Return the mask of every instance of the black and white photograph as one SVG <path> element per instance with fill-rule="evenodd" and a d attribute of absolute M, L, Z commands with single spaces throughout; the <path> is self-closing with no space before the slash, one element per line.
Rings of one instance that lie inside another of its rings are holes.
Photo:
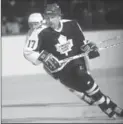
<path fill-rule="evenodd" d="M 76 123 L 123 123 L 123 47 L 123 0 L 1 0 L 1 64 L 1 122 L 2 123 Z"/>

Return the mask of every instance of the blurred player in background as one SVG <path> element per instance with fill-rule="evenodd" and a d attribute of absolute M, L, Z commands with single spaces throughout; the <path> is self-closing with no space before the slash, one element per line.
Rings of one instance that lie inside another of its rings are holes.
<path fill-rule="evenodd" d="M 29 29 L 26 39 L 26 40 L 23 51 L 24 51 L 24 57 L 28 60 L 32 62 L 32 64 L 39 63 L 41 63 L 36 59 L 38 59 L 39 53 L 37 52 L 35 52 L 36 47 L 37 49 L 38 41 L 38 35 L 41 31 L 42 30 L 47 27 L 44 22 L 43 15 L 42 17 L 41 13 L 31 13 L 33 14 L 29 15 L 28 21 Z"/>
<path fill-rule="evenodd" d="M 42 25 L 43 21 L 44 20 L 42 15 L 40 14 L 42 13 L 31 13 L 33 14 L 29 15 L 28 20 L 28 24 L 30 29 L 34 29 L 37 28 Z"/>
<path fill-rule="evenodd" d="M 87 61 L 85 57 L 83 57 L 69 61 L 65 61 L 61 64 L 60 61 L 70 57 L 74 58 L 77 55 L 83 53 L 88 53 L 89 60 L 97 57 L 100 56 L 99 51 L 98 53 L 98 48 L 95 43 L 85 40 L 85 38 L 82 31 L 80 26 L 76 21 L 70 20 L 64 20 L 63 21 L 60 7 L 56 4 L 48 4 L 45 10 L 44 16 L 46 20 L 46 22 L 48 26 L 41 29 L 39 27 L 39 33 L 37 27 L 36 31 L 36 35 L 33 35 L 34 39 L 30 38 L 29 38 L 25 48 L 24 51 L 24 55 L 26 59 L 30 61 L 34 64 L 37 65 L 41 63 L 43 63 L 43 64 L 45 68 L 54 78 L 58 80 L 67 87 L 74 90 L 75 91 L 83 93 L 90 98 L 94 100 L 95 104 L 106 114 L 110 117 L 117 117 L 115 116 L 123 117 L 123 110 L 117 106 L 117 104 L 112 101 L 108 96 L 101 92 L 100 88 L 99 87 L 95 82 L 88 69 L 88 65 Z M 28 52 L 30 49 L 32 53 Z"/>

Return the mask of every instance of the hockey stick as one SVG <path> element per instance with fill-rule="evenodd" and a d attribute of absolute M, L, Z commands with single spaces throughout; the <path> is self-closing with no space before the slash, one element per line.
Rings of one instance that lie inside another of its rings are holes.
<path fill-rule="evenodd" d="M 89 52 L 79 54 L 75 56 L 70 57 L 59 61 L 59 62 L 61 65 L 62 66 L 57 69 L 53 71 L 49 71 L 52 73 L 53 73 L 57 72 L 61 70 L 71 61 L 82 57 L 87 56 L 90 51 L 87 51 Z"/>
<path fill-rule="evenodd" d="M 87 51 L 86 53 L 82 53 L 68 58 L 61 60 L 59 62 L 61 65 L 62 66 L 54 71 L 52 71 L 52 73 L 57 72 L 61 70 L 71 61 L 82 57 L 87 56 L 90 51 L 91 53 L 91 50 Z M 123 41 L 118 43 L 113 44 L 109 46 L 99 47 L 99 51 L 109 48 L 115 47 L 121 44 L 122 43 L 123 43 Z M 106 40 L 104 40 L 98 43 L 98 45 L 102 44 L 102 43 L 114 40 L 119 40 L 120 38 L 120 36 L 117 36 L 110 38 Z"/>
<path fill-rule="evenodd" d="M 85 53 L 82 53 L 78 55 L 71 57 L 61 60 L 60 59 L 60 63 L 64 63 L 64 62 L 73 60 L 78 58 L 83 57 L 87 55 L 88 55 L 88 54 L 91 50 Z M 99 51 L 109 48 L 115 47 L 123 43 L 123 41 L 121 41 L 121 42 L 113 44 L 109 46 L 100 47 L 99 50 Z M 99 45 L 105 42 L 112 40 L 119 40 L 120 38 L 120 36 L 115 36 L 115 37 L 102 41 L 97 44 Z"/>
<path fill-rule="evenodd" d="M 109 45 L 111 46 L 100 47 L 99 49 L 100 51 L 105 49 L 115 47 L 123 43 L 123 41 L 115 44 Z"/>
<path fill-rule="evenodd" d="M 101 44 L 109 41 L 116 40 L 114 41 L 121 39 L 121 36 L 114 36 L 114 37 L 101 41 L 98 43 L 96 44 Z"/>

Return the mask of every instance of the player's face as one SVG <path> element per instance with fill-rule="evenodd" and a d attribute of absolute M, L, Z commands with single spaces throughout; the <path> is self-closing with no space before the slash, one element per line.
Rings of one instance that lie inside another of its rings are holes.
<path fill-rule="evenodd" d="M 36 22 L 32 22 L 34 23 L 29 23 L 29 28 L 32 29 L 36 28 L 42 23 Z"/>
<path fill-rule="evenodd" d="M 46 19 L 48 24 L 51 28 L 56 29 L 58 28 L 60 23 L 61 17 L 57 15 L 55 16 L 51 16 L 51 15 L 46 18 L 48 19 Z"/>

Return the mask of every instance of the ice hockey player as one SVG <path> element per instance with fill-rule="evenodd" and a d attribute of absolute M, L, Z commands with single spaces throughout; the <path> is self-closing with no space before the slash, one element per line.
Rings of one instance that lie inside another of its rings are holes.
<path fill-rule="evenodd" d="M 47 27 L 45 23 L 44 22 L 43 15 L 42 17 L 41 13 L 32 13 L 31 15 L 30 13 L 28 20 L 29 30 L 27 34 L 26 39 L 23 50 L 24 52 L 24 56 L 28 61 L 33 62 L 31 63 L 35 65 L 36 62 L 37 64 L 40 63 L 37 59 L 38 59 L 39 53 L 37 52 L 35 52 L 36 47 L 37 49 L 38 41 L 38 35 L 41 31 L 42 30 Z"/>
<path fill-rule="evenodd" d="M 32 44 L 33 45 L 34 43 L 32 42 L 37 42 L 38 42 L 37 38 L 40 31 L 42 31 L 42 29 L 45 29 L 48 25 L 47 26 L 46 22 L 41 14 L 42 13 L 31 13 L 33 14 L 29 15 L 28 21 L 29 29 L 27 36 L 25 45 L 24 46 L 24 57 L 33 64 L 35 65 L 36 64 L 37 66 L 38 62 L 40 65 L 40 61 L 37 61 L 37 56 L 39 56 L 39 55 L 38 51 L 34 51 L 36 50 L 32 47 L 30 49 L 29 45 L 29 43 L 30 45 Z M 81 93 L 74 90 L 75 89 L 68 88 L 69 90 L 70 91 L 76 95 L 81 99 L 90 105 L 94 104 L 94 100 L 92 98 L 81 92 Z M 52 76 L 52 72 L 51 74 L 50 71 L 46 70 L 48 69 L 44 67 L 45 71 Z M 30 41 L 33 43 L 30 44 L 30 42 Z"/>
<path fill-rule="evenodd" d="M 44 67 L 51 73 L 52 73 L 53 77 L 58 80 L 63 84 L 68 87 L 77 91 L 82 92 L 94 100 L 96 105 L 106 114 L 109 116 L 107 117 L 113 118 L 117 116 L 122 117 L 123 117 L 123 111 L 119 106 L 118 108 L 117 104 L 112 101 L 112 99 L 103 93 L 102 92 L 99 87 L 95 82 L 93 78 L 89 72 L 88 71 L 87 66 L 87 62 L 84 57 L 83 57 L 69 61 L 66 63 L 60 63 L 60 61 L 70 57 L 73 57 L 81 53 L 85 53 L 89 51 L 88 56 L 91 59 L 95 58 L 99 56 L 98 48 L 95 43 L 85 40 L 85 38 L 82 31 L 80 26 L 76 21 L 72 20 L 64 20 L 62 19 L 62 15 L 60 7 L 56 4 L 52 4 L 48 4 L 45 10 L 44 15 L 45 18 L 48 25 L 48 27 L 39 32 L 37 40 L 32 41 L 28 42 L 26 50 L 27 49 L 31 49 L 35 52 L 35 56 L 33 53 L 31 60 L 32 59 L 34 64 L 36 65 L 40 63 L 43 63 Z M 29 53 L 24 52 L 25 57 L 27 57 Z"/>

